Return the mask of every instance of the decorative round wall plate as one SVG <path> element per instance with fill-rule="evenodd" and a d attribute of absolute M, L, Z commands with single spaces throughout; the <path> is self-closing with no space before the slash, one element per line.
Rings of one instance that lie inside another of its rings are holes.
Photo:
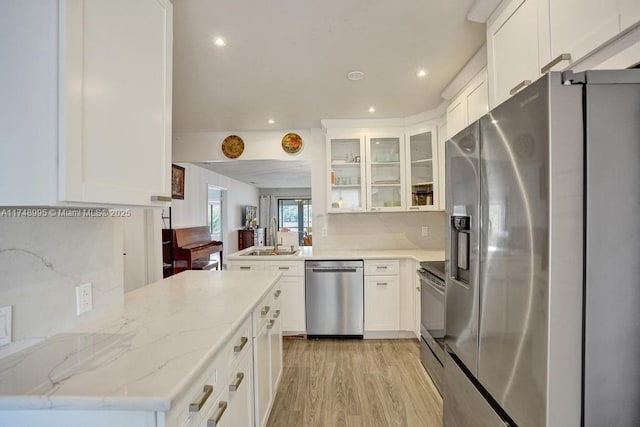
<path fill-rule="evenodd" d="M 291 154 L 299 152 L 302 149 L 303 141 L 299 134 L 293 133 L 288 133 L 283 137 L 282 142 L 282 147 L 285 152 Z"/>
<path fill-rule="evenodd" d="M 244 142 L 239 136 L 235 135 L 230 135 L 223 140 L 222 147 L 222 151 L 224 155 L 228 158 L 234 159 L 239 157 L 243 153 L 244 149 Z"/>

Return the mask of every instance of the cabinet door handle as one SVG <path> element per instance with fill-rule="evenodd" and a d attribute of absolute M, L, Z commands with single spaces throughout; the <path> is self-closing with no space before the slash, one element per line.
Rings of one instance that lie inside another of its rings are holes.
<path fill-rule="evenodd" d="M 421 289 L 418 285 L 416 288 L 417 292 L 421 292 Z"/>
<path fill-rule="evenodd" d="M 281 290 L 277 290 L 274 294 L 274 297 L 277 299 L 281 294 Z"/>
<path fill-rule="evenodd" d="M 417 206 L 413 206 L 408 209 L 412 210 L 417 210 L 420 208 Z"/>
<path fill-rule="evenodd" d="M 561 54 L 557 57 L 541 68 L 541 74 L 545 74 L 551 70 L 555 65 L 563 61 L 570 61 L 571 59 L 571 54 L 567 53 L 562 53 L 564 54 Z"/>
<path fill-rule="evenodd" d="M 244 378 L 244 373 L 240 372 L 238 372 L 235 379 L 234 380 L 229 386 L 229 390 L 232 391 L 236 391 L 242 382 Z"/>
<path fill-rule="evenodd" d="M 241 337 L 240 344 L 233 347 L 235 353 L 237 353 L 241 352 L 248 342 L 248 337 L 243 337 L 245 336 Z"/>
<path fill-rule="evenodd" d="M 515 87 L 510 90 L 510 95 L 513 95 L 525 87 L 531 84 L 533 82 L 530 80 L 523 80 L 522 82 L 518 83 Z"/>
<path fill-rule="evenodd" d="M 172 198 L 169 196 L 153 195 L 155 196 L 151 196 L 150 199 L 152 201 L 171 202 Z"/>
<path fill-rule="evenodd" d="M 270 307 L 269 306 L 265 306 L 261 312 L 261 316 L 264 317 L 267 315 L 270 309 Z"/>
<path fill-rule="evenodd" d="M 189 406 L 189 412 L 192 413 L 199 412 L 204 405 L 208 398 L 209 398 L 213 391 L 213 386 L 211 385 L 205 385 L 203 388 L 203 392 L 198 402 L 196 403 L 191 403 Z"/>
<path fill-rule="evenodd" d="M 221 401 L 218 406 L 218 408 L 210 419 L 207 420 L 207 427 L 217 427 L 221 419 L 227 408 L 228 404 L 226 401 Z"/>
<path fill-rule="evenodd" d="M 270 319 L 268 326 L 267 324 L 267 329 L 272 329 L 276 321 L 272 319 L 271 321 Z"/>
<path fill-rule="evenodd" d="M 274 313 L 274 319 L 279 317 L 279 316 L 281 312 L 280 310 L 276 310 Z"/>
<path fill-rule="evenodd" d="M 249 266 L 240 266 L 240 270 L 249 270 L 252 268 Z"/>
<path fill-rule="evenodd" d="M 388 282 L 377 282 L 377 285 L 383 286 L 387 286 L 388 284 Z"/>

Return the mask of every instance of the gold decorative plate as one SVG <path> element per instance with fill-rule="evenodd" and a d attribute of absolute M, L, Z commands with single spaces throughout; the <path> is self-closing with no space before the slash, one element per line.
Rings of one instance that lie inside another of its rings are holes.
<path fill-rule="evenodd" d="M 282 142 L 282 147 L 285 152 L 291 154 L 299 152 L 302 149 L 303 141 L 299 134 L 293 133 L 288 133 L 283 137 Z"/>
<path fill-rule="evenodd" d="M 222 151 L 224 155 L 228 158 L 234 159 L 239 157 L 243 153 L 244 149 L 244 142 L 239 136 L 235 135 L 230 135 L 223 140 L 222 147 Z"/>

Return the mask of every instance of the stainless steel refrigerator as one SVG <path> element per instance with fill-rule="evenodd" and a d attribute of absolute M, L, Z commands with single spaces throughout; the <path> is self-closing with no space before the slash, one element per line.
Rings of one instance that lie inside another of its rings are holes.
<path fill-rule="evenodd" d="M 640 70 L 549 73 L 446 142 L 447 218 L 449 225 L 446 264 L 444 426 L 640 426 Z"/>

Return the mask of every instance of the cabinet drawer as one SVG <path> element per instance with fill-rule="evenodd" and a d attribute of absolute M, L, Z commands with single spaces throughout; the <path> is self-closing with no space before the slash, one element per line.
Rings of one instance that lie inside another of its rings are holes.
<path fill-rule="evenodd" d="M 200 425 L 205 415 L 213 403 L 223 392 L 226 378 L 228 375 L 226 370 L 227 364 L 223 352 L 218 352 L 213 361 L 198 378 L 183 396 L 177 402 L 167 417 L 170 423 L 172 418 L 176 420 L 175 425 L 180 426 L 188 426 L 190 427 Z"/>
<path fill-rule="evenodd" d="M 373 275 L 394 275 L 399 274 L 399 260 L 364 260 L 364 273 L 366 276 Z"/>
<path fill-rule="evenodd" d="M 247 354 L 252 354 L 252 343 L 251 316 L 247 316 L 247 317 L 239 328 L 227 343 L 224 349 L 223 354 L 224 359 L 226 359 L 228 364 L 227 372 L 231 372 L 235 369 L 242 358 Z"/>
<path fill-rule="evenodd" d="M 273 308 L 274 296 L 274 290 L 277 286 L 273 286 L 268 292 L 252 312 L 252 320 L 253 336 L 255 337 L 263 326 L 271 317 Z"/>
<path fill-rule="evenodd" d="M 243 271 L 245 270 L 249 271 L 252 270 L 256 270 L 260 271 L 265 269 L 265 261 L 228 261 L 227 266 L 229 270 L 239 270 Z"/>
<path fill-rule="evenodd" d="M 271 271 L 277 271 L 283 274 L 283 276 L 304 276 L 304 267 L 302 261 L 280 261 L 276 262 L 267 262 L 267 269 Z"/>

